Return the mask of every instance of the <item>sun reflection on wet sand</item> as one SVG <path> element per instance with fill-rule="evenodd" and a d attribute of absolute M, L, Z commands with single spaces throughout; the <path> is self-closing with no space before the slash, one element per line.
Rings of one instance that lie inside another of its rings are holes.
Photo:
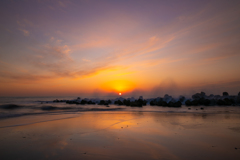
<path fill-rule="evenodd" d="M 240 118 L 238 114 L 203 114 L 181 113 L 159 113 L 137 112 L 87 112 L 76 115 L 48 115 L 49 121 L 13 127 L 0 128 L 1 151 L 0 156 L 6 159 L 16 159 L 17 157 L 26 158 L 42 159 L 46 158 L 53 159 L 76 159 L 80 158 L 85 159 L 240 159 L 240 154 L 239 149 L 240 139 Z M 25 117 L 13 118 L 23 124 L 27 121 L 35 118 L 36 122 L 40 121 L 45 116 L 38 116 L 32 117 Z M 0 125 L 10 123 L 11 119 L 0 120 Z"/>

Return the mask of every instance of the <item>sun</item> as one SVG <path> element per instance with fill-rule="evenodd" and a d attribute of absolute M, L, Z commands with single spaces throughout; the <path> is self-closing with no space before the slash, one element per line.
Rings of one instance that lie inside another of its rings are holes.
<path fill-rule="evenodd" d="M 122 94 L 123 93 L 119 93 L 120 97 Z"/>

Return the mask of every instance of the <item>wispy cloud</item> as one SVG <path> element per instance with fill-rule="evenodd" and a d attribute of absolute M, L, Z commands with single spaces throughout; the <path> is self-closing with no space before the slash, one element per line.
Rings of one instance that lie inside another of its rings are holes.
<path fill-rule="evenodd" d="M 123 67 L 115 66 L 98 66 L 86 69 L 74 70 L 69 70 L 65 68 L 62 68 L 62 65 L 60 64 L 53 63 L 49 64 L 43 63 L 39 63 L 35 65 L 37 65 L 43 69 L 44 70 L 46 70 L 44 74 L 38 73 L 35 74 L 30 72 L 27 73 L 13 72 L 4 71 L 6 72 L 0 72 L 1 77 L 0 80 L 2 82 L 9 82 L 28 83 L 33 83 L 37 81 L 44 81 L 57 79 L 61 78 L 80 79 L 94 76 L 104 72 L 111 72 L 116 71 L 122 68 Z"/>
<path fill-rule="evenodd" d="M 62 1 L 58 1 L 58 3 L 61 7 L 65 7 L 65 5 Z"/>
<path fill-rule="evenodd" d="M 23 29 L 19 29 L 24 35 L 25 36 L 29 36 L 30 34 L 31 33 L 27 30 Z"/>
<path fill-rule="evenodd" d="M 90 60 L 86 59 L 81 59 L 85 62 L 90 62 Z"/>

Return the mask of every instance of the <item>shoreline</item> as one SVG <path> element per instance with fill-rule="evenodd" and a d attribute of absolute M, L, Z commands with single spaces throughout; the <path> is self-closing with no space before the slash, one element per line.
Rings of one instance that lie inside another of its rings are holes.
<path fill-rule="evenodd" d="M 109 111 L 107 112 L 85 112 L 78 114 L 61 114 L 43 115 L 27 117 L 17 117 L 18 125 L 13 126 L 12 124 L 17 123 L 15 119 L 0 120 L 0 124 L 10 124 L 4 128 L 0 128 L 1 151 L 0 156 L 4 159 L 15 159 L 18 157 L 25 159 L 46 159 L 46 155 L 50 159 L 145 159 L 233 159 L 240 159 L 240 133 L 239 123 L 240 119 L 239 114 L 229 114 L 190 113 L 176 113 L 119 111 Z M 202 155 L 197 158 L 196 155 Z M 30 119 L 32 123 L 29 123 Z"/>
<path fill-rule="evenodd" d="M 10 112 L 6 113 L 0 112 L 0 121 L 6 119 L 21 117 L 30 116 L 53 115 L 70 114 L 91 113 L 99 113 L 103 112 L 104 113 L 108 112 L 113 113 L 120 113 L 118 112 L 125 113 L 142 113 L 169 113 L 173 114 L 176 113 L 185 114 L 183 113 L 192 114 L 240 114 L 240 109 L 239 107 L 231 106 L 207 106 L 209 107 L 201 106 L 193 106 L 189 110 L 190 106 L 185 106 L 173 108 L 173 107 L 152 106 L 148 105 L 143 107 L 138 108 L 134 107 L 134 108 L 130 107 L 120 108 L 110 108 L 113 107 L 119 107 L 116 105 L 109 105 L 111 106 L 102 108 L 102 106 L 98 108 L 94 107 L 96 106 L 91 106 L 94 108 L 77 108 L 67 109 L 67 110 L 59 108 L 60 109 L 48 110 L 43 110 L 43 112 L 33 112 L 19 113 L 15 112 L 15 113 Z M 41 110 L 41 108 L 36 108 L 37 110 Z M 15 109 L 18 110 L 20 109 Z"/>

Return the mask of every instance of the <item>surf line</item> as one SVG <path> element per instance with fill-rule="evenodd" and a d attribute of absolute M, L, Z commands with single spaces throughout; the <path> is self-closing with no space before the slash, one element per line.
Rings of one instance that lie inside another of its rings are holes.
<path fill-rule="evenodd" d="M 68 117 L 64 118 L 54 119 L 42 121 L 35 122 L 31 123 L 21 124 L 15 125 L 5 126 L 1 126 L 0 128 L 7 128 L 14 127 L 23 126 L 30 125 L 34 124 L 47 122 L 60 120 L 67 119 L 76 118 L 80 116 L 75 116 L 73 117 Z"/>

